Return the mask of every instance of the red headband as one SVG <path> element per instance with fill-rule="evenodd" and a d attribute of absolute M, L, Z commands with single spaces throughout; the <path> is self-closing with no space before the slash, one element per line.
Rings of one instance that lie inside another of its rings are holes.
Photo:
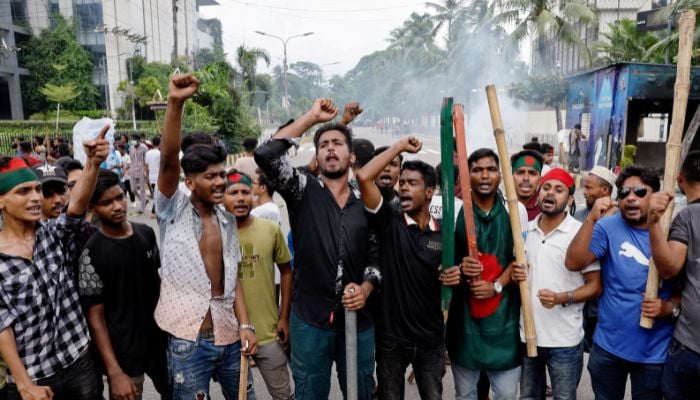
<path fill-rule="evenodd" d="M 540 188 L 546 182 L 552 180 L 557 180 L 561 182 L 571 189 L 574 188 L 575 184 L 573 177 L 567 172 L 561 168 L 553 168 L 548 172 L 544 175 L 541 181 Z"/>

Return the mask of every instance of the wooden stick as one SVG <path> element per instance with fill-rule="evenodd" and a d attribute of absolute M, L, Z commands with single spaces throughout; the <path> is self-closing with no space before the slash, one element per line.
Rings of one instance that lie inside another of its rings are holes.
<path fill-rule="evenodd" d="M 516 194 L 509 155 L 505 138 L 505 134 L 495 86 L 491 84 L 485 88 L 500 161 L 503 181 L 505 187 L 512 233 L 515 249 L 516 262 L 521 265 L 527 265 L 523 237 L 518 208 L 518 200 Z M 537 357 L 537 342 L 530 295 L 529 282 L 526 280 L 519 283 L 524 330 L 528 357 Z"/>
<path fill-rule="evenodd" d="M 240 371 L 239 386 L 238 393 L 238 400 L 247 400 L 248 377 L 249 367 L 248 357 L 241 352 Z"/>
<path fill-rule="evenodd" d="M 696 17 L 695 11 L 689 10 L 683 12 L 679 21 L 679 44 L 676 81 L 674 88 L 674 98 L 672 114 L 672 121 L 668 140 L 666 146 L 666 154 L 663 190 L 668 192 L 675 193 L 676 181 L 679 169 L 681 146 L 681 140 L 684 128 L 690 87 L 690 69 L 693 46 L 693 37 Z M 658 298 L 659 280 L 659 275 L 652 258 L 649 263 L 649 268 L 645 294 L 645 299 L 654 299 Z M 674 204 L 671 203 L 660 220 L 662 230 L 665 237 L 668 233 L 673 212 Z M 654 319 L 640 316 L 640 326 L 650 330 L 654 324 Z"/>
<path fill-rule="evenodd" d="M 447 269 L 454 265 L 454 233 L 455 229 L 454 212 L 454 189 L 455 185 L 454 178 L 454 161 L 453 156 L 454 146 L 452 117 L 453 99 L 447 97 L 442 99 L 441 116 L 441 131 L 440 135 L 441 151 L 441 165 L 442 219 L 442 268 Z M 447 312 L 452 294 L 452 289 L 442 285 L 442 305 L 445 321 L 447 318 Z"/>
<path fill-rule="evenodd" d="M 463 209 L 465 225 L 465 230 L 467 237 L 467 242 L 468 254 L 473 258 L 478 259 L 479 255 L 476 238 L 476 232 L 471 193 L 471 186 L 467 159 L 468 159 L 463 109 L 463 105 L 459 104 L 455 104 L 453 110 L 453 118 L 456 146 L 458 155 L 458 159 L 460 182 L 463 204 Z M 473 278 L 473 282 L 481 279 L 480 275 Z"/>

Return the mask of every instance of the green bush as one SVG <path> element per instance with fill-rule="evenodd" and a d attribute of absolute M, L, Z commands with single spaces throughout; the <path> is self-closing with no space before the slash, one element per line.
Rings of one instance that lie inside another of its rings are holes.
<path fill-rule="evenodd" d="M 106 114 L 106 110 L 82 110 L 78 111 L 66 110 L 60 110 L 60 121 L 77 121 L 84 117 L 95 119 L 103 118 Z M 42 112 L 32 114 L 29 118 L 30 121 L 51 121 L 55 122 L 56 116 L 56 109 L 48 111 Z"/>

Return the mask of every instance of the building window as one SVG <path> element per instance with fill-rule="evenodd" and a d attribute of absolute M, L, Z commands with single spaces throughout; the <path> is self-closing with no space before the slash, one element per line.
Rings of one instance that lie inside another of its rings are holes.
<path fill-rule="evenodd" d="M 13 21 L 16 25 L 24 26 L 27 21 L 27 16 L 26 1 L 22 0 L 10 0 L 10 4 L 11 14 Z"/>

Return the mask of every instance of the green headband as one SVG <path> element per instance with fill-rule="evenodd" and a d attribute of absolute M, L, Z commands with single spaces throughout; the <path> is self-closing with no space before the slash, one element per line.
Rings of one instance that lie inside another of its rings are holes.
<path fill-rule="evenodd" d="M 39 181 L 37 176 L 29 167 L 24 167 L 0 173 L 0 195 L 3 195 L 7 193 L 17 186 L 26 182 Z"/>
<path fill-rule="evenodd" d="M 244 184 L 249 187 L 252 187 L 252 182 L 250 178 L 245 174 L 236 171 L 228 174 L 226 180 L 227 188 L 234 184 Z"/>
<path fill-rule="evenodd" d="M 540 174 L 542 170 L 542 163 L 536 158 L 531 155 L 521 155 L 513 164 L 512 169 L 513 172 L 519 168 L 524 166 L 533 168 L 537 170 Z"/>

